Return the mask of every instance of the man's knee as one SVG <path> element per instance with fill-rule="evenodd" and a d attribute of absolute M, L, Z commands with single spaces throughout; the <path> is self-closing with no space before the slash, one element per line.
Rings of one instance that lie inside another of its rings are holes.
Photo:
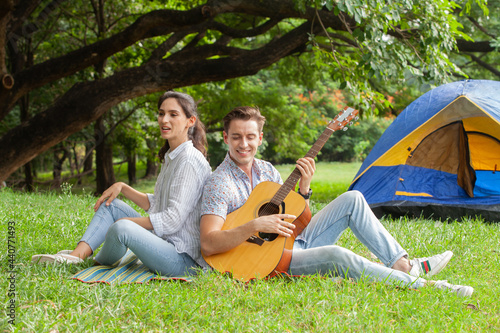
<path fill-rule="evenodd" d="M 341 267 L 350 267 L 354 265 L 358 265 L 360 261 L 364 260 L 364 258 L 356 254 L 350 250 L 340 246 L 334 245 L 328 247 L 328 255 L 331 261 L 334 262 Z"/>
<path fill-rule="evenodd" d="M 335 245 L 327 245 L 329 246 L 324 246 L 317 249 L 322 252 L 321 255 L 324 258 L 326 258 L 331 262 L 337 263 L 344 260 L 348 255 L 349 250 L 346 249 L 342 247 Z"/>
<path fill-rule="evenodd" d="M 360 191 L 356 190 L 351 190 L 342 194 L 342 196 L 344 196 L 348 199 L 355 201 L 360 200 L 364 200 L 364 196 L 363 195 Z"/>

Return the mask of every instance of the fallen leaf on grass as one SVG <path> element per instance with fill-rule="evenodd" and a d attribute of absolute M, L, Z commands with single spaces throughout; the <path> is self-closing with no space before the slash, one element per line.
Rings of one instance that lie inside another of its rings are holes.
<path fill-rule="evenodd" d="M 475 311 L 479 310 L 474 304 L 468 303 L 470 304 L 467 304 L 466 308 L 468 309 L 477 310 Z"/>

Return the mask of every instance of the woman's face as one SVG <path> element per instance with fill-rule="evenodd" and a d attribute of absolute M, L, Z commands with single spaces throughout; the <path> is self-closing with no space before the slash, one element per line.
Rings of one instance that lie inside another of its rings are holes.
<path fill-rule="evenodd" d="M 194 125 L 196 120 L 194 116 L 187 118 L 181 106 L 175 98 L 168 98 L 163 101 L 158 112 L 158 122 L 160 129 L 161 137 L 169 141 L 171 151 L 184 142 L 188 140 L 188 129 Z"/>

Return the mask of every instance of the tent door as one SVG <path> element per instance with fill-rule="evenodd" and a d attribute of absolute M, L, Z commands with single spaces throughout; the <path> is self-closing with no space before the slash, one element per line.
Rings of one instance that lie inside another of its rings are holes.
<path fill-rule="evenodd" d="M 426 189 L 425 193 L 434 197 L 436 193 L 427 193 L 432 191 L 433 186 L 442 189 L 447 184 L 440 184 L 437 182 L 444 182 L 449 180 L 448 174 L 456 175 L 456 184 L 466 192 L 469 197 L 473 197 L 474 186 L 476 179 L 475 172 L 471 165 L 468 139 L 462 121 L 454 122 L 442 127 L 425 137 L 410 154 L 406 161 L 407 170 L 406 175 L 402 175 L 401 182 L 405 182 L 405 178 L 422 175 L 424 175 L 426 169 L 430 169 L 428 175 L 444 175 L 437 179 L 427 175 L 420 179 L 411 179 L 411 183 Z M 421 171 L 415 173 L 417 169 Z M 406 193 L 408 189 L 406 185 Z M 427 184 L 420 184 L 423 182 Z"/>

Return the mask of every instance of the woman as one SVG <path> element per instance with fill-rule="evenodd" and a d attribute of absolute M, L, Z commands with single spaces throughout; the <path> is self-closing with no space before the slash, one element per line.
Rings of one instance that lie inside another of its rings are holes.
<path fill-rule="evenodd" d="M 58 263 L 79 263 L 89 256 L 104 242 L 102 249 L 94 258 L 99 264 L 112 265 L 118 263 L 128 248 L 152 271 L 168 276 L 178 276 L 195 273 L 197 268 L 208 266 L 201 256 L 199 238 L 199 224 L 202 192 L 204 184 L 211 172 L 206 156 L 206 142 L 205 131 L 197 116 L 196 105 L 192 97 L 183 93 L 168 91 L 158 101 L 158 121 L 161 137 L 167 141 L 158 154 L 162 165 L 155 187 L 155 195 L 142 193 L 123 183 L 116 183 L 106 190 L 97 201 L 94 208 L 95 214 L 82 238 L 73 251 L 65 250 L 53 255 L 46 254 L 33 256 L 31 261 L 39 263 L 45 262 Z M 143 217 L 127 204 L 116 198 L 120 193 L 146 211 L 150 216 Z"/>

